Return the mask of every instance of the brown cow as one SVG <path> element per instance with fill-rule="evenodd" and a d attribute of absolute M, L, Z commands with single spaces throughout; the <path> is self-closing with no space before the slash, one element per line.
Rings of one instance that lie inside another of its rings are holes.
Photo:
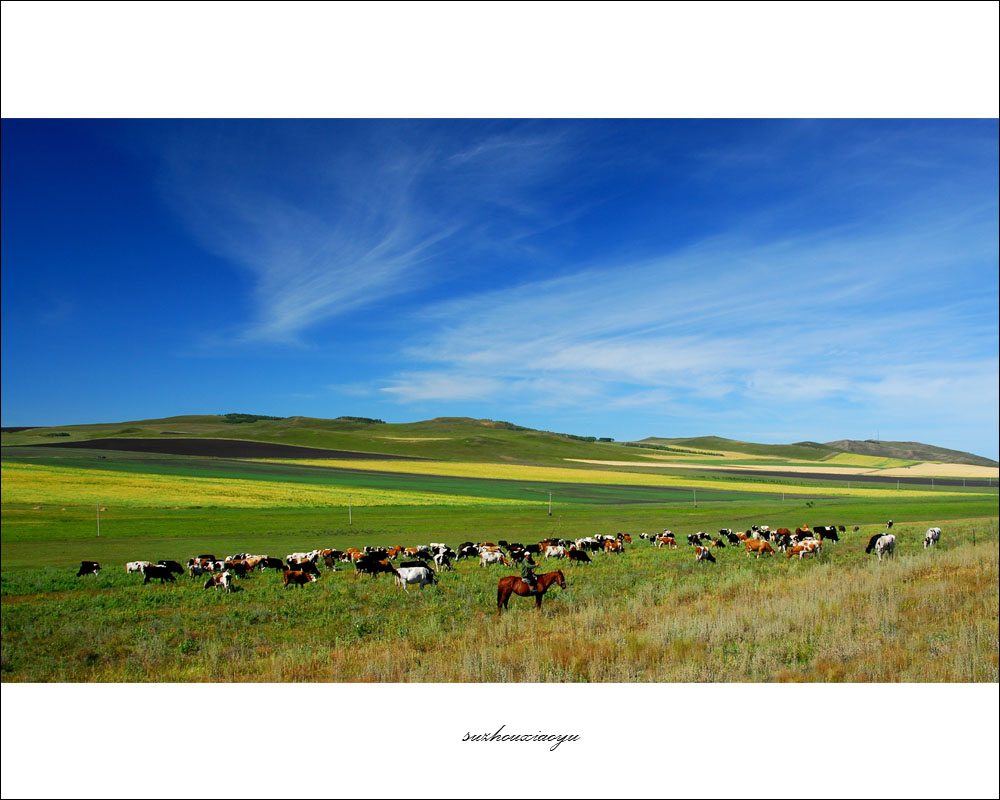
<path fill-rule="evenodd" d="M 757 559 L 762 555 L 770 554 L 774 555 L 775 551 L 768 541 L 760 539 L 746 539 L 745 544 L 748 557 L 755 552 Z"/>
<path fill-rule="evenodd" d="M 315 582 L 317 578 L 313 575 L 297 570 L 285 570 L 283 573 L 283 582 L 286 589 L 291 585 L 300 587 L 308 583 Z"/>

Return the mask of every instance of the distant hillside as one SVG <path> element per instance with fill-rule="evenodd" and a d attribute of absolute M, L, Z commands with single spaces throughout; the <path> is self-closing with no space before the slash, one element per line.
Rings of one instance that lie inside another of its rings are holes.
<path fill-rule="evenodd" d="M 641 450 L 612 443 L 595 441 L 597 437 L 535 430 L 504 421 L 463 417 L 445 417 L 410 423 L 394 424 L 366 417 L 342 417 L 327 419 L 294 416 L 283 418 L 244 413 L 232 413 L 221 415 L 193 415 L 99 424 L 31 428 L 0 434 L 0 441 L 4 446 L 45 444 L 53 442 L 74 443 L 102 439 L 158 439 L 184 437 L 188 439 L 231 439 L 334 450 L 457 461 L 550 464 L 565 465 L 565 459 L 608 459 L 634 461 L 637 465 L 648 464 Z"/>
<path fill-rule="evenodd" d="M 918 461 L 935 461 L 947 463 L 959 463 L 993 467 L 1000 466 L 1000 462 L 965 452 L 948 449 L 916 442 L 901 442 L 866 440 L 862 441 L 852 440 L 841 440 L 828 443 L 824 446 L 840 451 L 873 456 L 897 458 Z"/>
<path fill-rule="evenodd" d="M 782 445 L 760 444 L 712 436 L 681 438 L 650 437 L 639 442 L 614 442 L 587 435 L 536 430 L 505 421 L 464 417 L 443 417 L 409 423 L 387 423 L 379 419 L 349 416 L 327 419 L 295 416 L 283 418 L 251 413 L 231 413 L 219 415 L 192 415 L 99 424 L 7 429 L 0 432 L 0 443 L 4 446 L 83 442 L 100 439 L 152 439 L 171 438 L 240 440 L 323 449 L 452 461 L 566 464 L 566 459 L 627 461 L 639 466 L 649 466 L 652 453 L 709 463 L 723 452 L 739 454 L 747 459 L 770 457 L 792 462 L 834 461 L 845 465 L 849 453 L 857 464 L 860 456 L 900 460 L 896 463 L 871 463 L 872 467 L 903 466 L 912 461 L 934 461 L 996 467 L 996 461 L 966 453 L 913 442 L 840 441 L 823 444 L 808 441 Z"/>
<path fill-rule="evenodd" d="M 786 445 L 772 445 L 751 443 L 713 436 L 686 438 L 665 438 L 651 437 L 641 440 L 642 442 L 700 451 L 721 451 L 745 453 L 749 455 L 770 456 L 794 460 L 815 461 L 836 455 L 839 451 L 829 446 L 811 442 L 803 442 Z"/>

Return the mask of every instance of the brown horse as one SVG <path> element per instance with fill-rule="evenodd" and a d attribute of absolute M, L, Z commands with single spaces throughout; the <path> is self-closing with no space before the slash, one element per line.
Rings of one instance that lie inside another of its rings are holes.
<path fill-rule="evenodd" d="M 542 595 L 548 590 L 551 585 L 556 584 L 565 590 L 567 586 L 563 572 L 559 570 L 537 576 L 537 590 L 533 593 L 528 585 L 518 576 L 508 576 L 500 579 L 498 583 L 497 598 L 498 616 L 501 616 L 502 610 L 508 608 L 508 603 L 512 593 L 521 596 L 534 596 L 536 607 L 540 612 L 542 601 Z"/>

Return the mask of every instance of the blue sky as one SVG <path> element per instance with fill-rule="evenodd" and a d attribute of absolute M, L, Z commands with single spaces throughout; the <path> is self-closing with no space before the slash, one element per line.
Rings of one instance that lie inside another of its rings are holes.
<path fill-rule="evenodd" d="M 998 457 L 998 124 L 987 120 L 4 120 L 2 142 L 2 425 L 66 424 L 233 411 L 326 417 L 362 415 L 400 422 L 450 415 L 504 419 L 544 429 L 625 439 L 712 434 L 763 442 L 875 438 L 921 441 Z"/>

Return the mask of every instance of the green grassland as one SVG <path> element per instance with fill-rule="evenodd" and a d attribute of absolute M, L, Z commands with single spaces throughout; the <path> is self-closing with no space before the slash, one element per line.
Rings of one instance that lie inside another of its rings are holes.
<path fill-rule="evenodd" d="M 863 487 L 824 496 L 821 481 L 761 478 L 686 470 L 680 475 L 708 480 L 716 491 L 670 487 L 671 475 L 640 468 L 572 467 L 550 453 L 535 463 L 513 443 L 517 458 L 471 468 L 464 448 L 452 469 L 435 462 L 433 474 L 395 472 L 389 463 L 370 469 L 104 451 L 4 448 L 0 589 L 3 633 L 0 680 L 12 681 L 998 681 L 998 489 L 871 493 Z M 553 535 L 567 538 L 622 531 L 636 538 L 623 556 L 596 555 L 590 567 L 544 562 L 541 569 L 564 567 L 570 586 L 547 595 L 540 616 L 525 599 L 513 599 L 509 615 L 496 619 L 496 580 L 512 570 L 464 561 L 432 587 L 406 595 L 385 577 L 356 579 L 348 565 L 301 589 L 284 589 L 276 573 L 248 576 L 234 595 L 202 590 L 200 581 L 181 575 L 176 584 L 142 586 L 141 576 L 124 574 L 124 562 L 250 551 L 278 555 L 315 548 L 493 540 L 534 541 Z M 717 551 L 718 564 L 695 564 L 691 547 L 656 551 L 636 535 L 671 528 L 682 542 L 686 533 L 752 525 L 845 524 L 849 533 L 815 560 L 749 559 L 734 547 Z M 895 561 L 880 564 L 863 553 L 865 542 L 892 517 L 900 541 Z M 940 548 L 924 551 L 920 540 L 931 523 L 945 530 Z M 98 560 L 105 567 L 99 576 L 74 577 L 80 560 Z M 567 448 L 612 446 L 566 440 Z M 248 497 L 268 500 L 254 508 L 241 502 Z M 782 485 L 804 492 L 781 498 Z M 266 421 L 229 426 L 242 431 Z M 613 472 L 615 483 L 594 482 Z"/>
<path fill-rule="evenodd" d="M 898 523 L 899 551 L 895 561 L 880 564 L 862 553 L 869 532 L 883 528 L 878 522 L 832 546 L 817 560 L 751 559 L 732 547 L 717 553 L 718 564 L 695 564 L 689 547 L 667 552 L 637 541 L 624 556 L 596 555 L 590 567 L 543 561 L 542 569 L 563 567 L 570 586 L 546 596 L 541 616 L 519 598 L 502 619 L 495 619 L 495 580 L 511 570 L 462 562 L 432 587 L 406 595 L 383 577 L 356 579 L 349 568 L 325 573 L 317 584 L 285 591 L 277 573 L 249 576 L 233 596 L 201 589 L 200 581 L 181 576 L 177 584 L 142 586 L 140 577 L 123 573 L 125 558 L 181 558 L 210 548 L 220 554 L 237 547 L 279 553 L 308 546 L 474 539 L 512 531 L 538 535 L 571 527 L 584 533 L 667 519 L 668 508 L 655 520 L 631 507 L 597 517 L 578 506 L 557 520 L 473 509 L 446 522 L 430 509 L 385 509 L 358 529 L 300 512 L 273 513 L 261 521 L 246 512 L 200 512 L 201 517 L 138 516 L 109 522 L 107 539 L 70 538 L 40 549 L 38 540 L 4 543 L 2 676 L 5 681 L 543 681 L 997 681 L 997 520 L 947 523 L 940 550 L 925 551 L 919 546 L 926 522 Z M 97 577 L 74 578 L 74 560 L 83 553 L 104 558 L 105 570 Z M 7 510 L 3 529 L 28 527 Z M 674 528 L 679 531 L 709 525 L 687 518 Z"/>

